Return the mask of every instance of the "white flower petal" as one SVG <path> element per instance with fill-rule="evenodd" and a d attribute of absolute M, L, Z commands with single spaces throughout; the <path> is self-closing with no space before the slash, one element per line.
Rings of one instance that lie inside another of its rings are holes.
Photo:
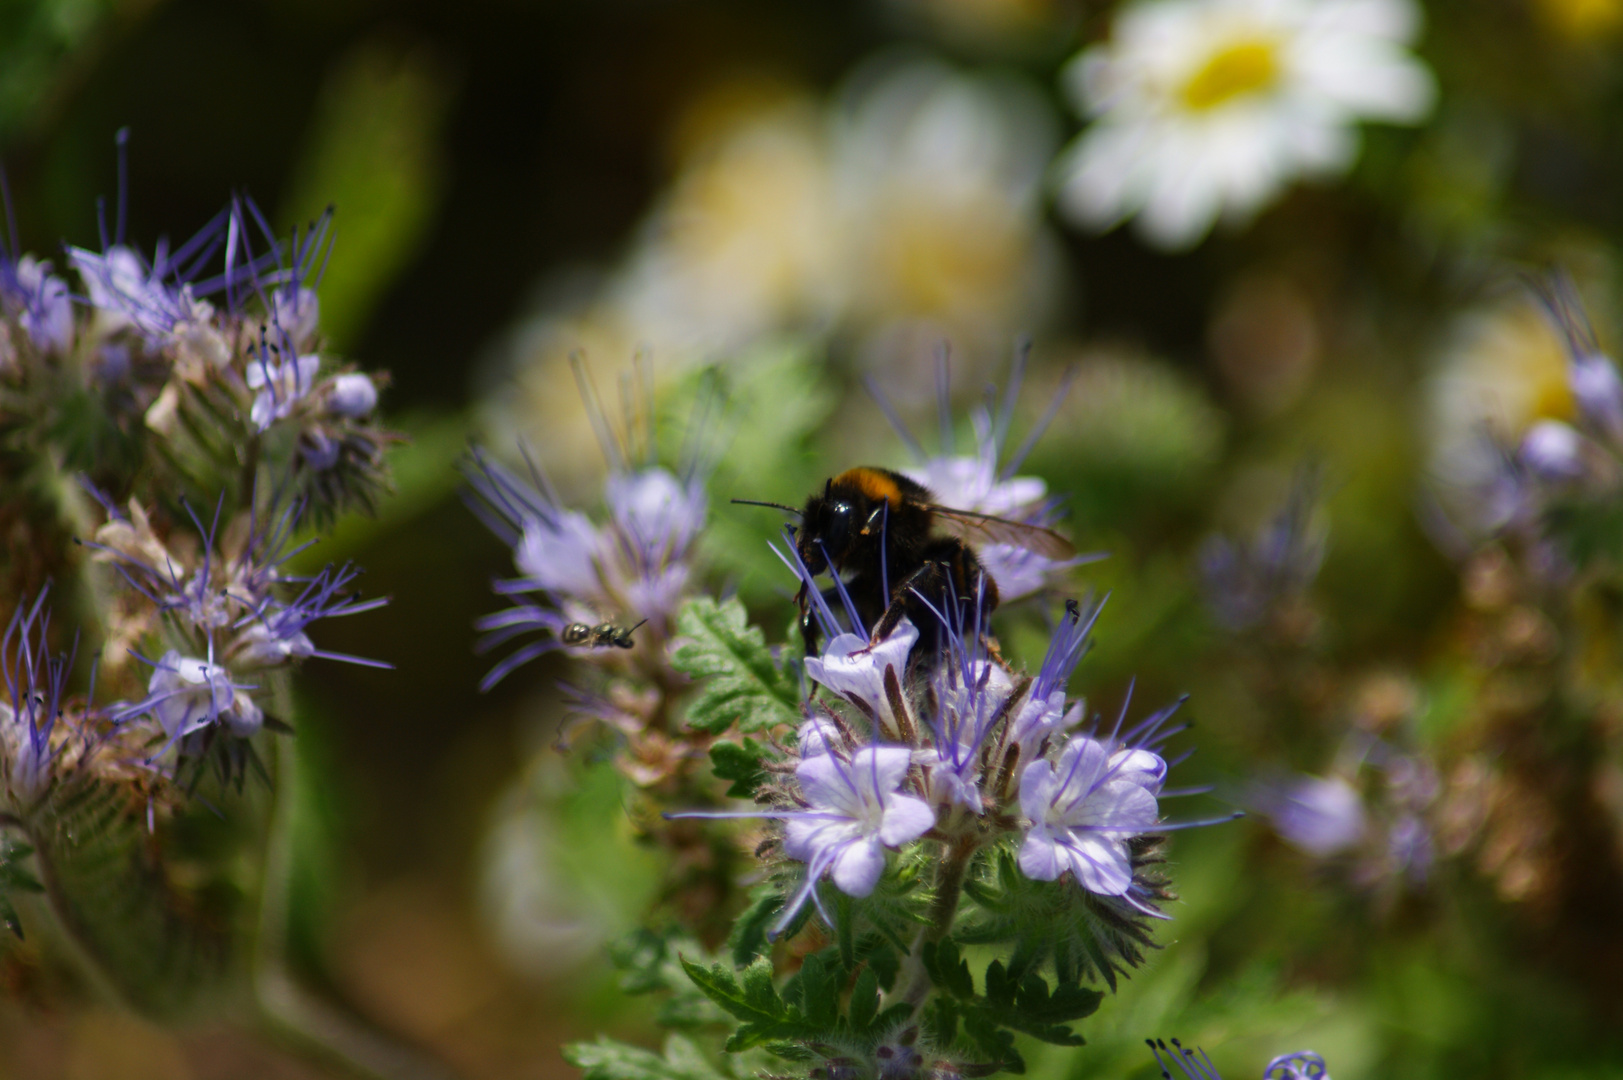
<path fill-rule="evenodd" d="M 1045 827 L 1036 827 L 1029 832 L 1023 842 L 1017 856 L 1017 862 L 1022 873 L 1031 880 L 1048 881 L 1056 880 L 1065 869 L 1054 835 Z"/>
<path fill-rule="evenodd" d="M 899 846 L 918 838 L 931 829 L 935 823 L 935 812 L 922 800 L 910 796 L 894 795 L 887 802 L 879 835 L 882 842 L 890 846 Z"/>
<path fill-rule="evenodd" d="M 885 864 L 885 851 L 876 837 L 850 841 L 836 857 L 831 870 L 831 875 L 837 887 L 848 895 L 855 897 L 864 897 L 872 892 L 883 872 Z"/>
<path fill-rule="evenodd" d="M 1132 880 L 1131 864 L 1124 845 L 1120 841 L 1086 835 L 1078 836 L 1074 835 L 1060 846 L 1060 853 L 1081 886 L 1091 892 L 1102 895 L 1121 895 L 1127 892 Z"/>

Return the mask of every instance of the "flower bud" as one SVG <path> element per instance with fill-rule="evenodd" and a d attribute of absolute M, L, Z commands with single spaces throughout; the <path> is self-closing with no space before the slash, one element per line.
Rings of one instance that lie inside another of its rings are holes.
<path fill-rule="evenodd" d="M 359 373 L 346 373 L 334 377 L 330 384 L 331 388 L 327 403 L 330 412 L 354 418 L 360 418 L 370 413 L 377 404 L 378 394 L 375 385 L 367 375 Z"/>
<path fill-rule="evenodd" d="M 1609 358 L 1599 352 L 1572 356 L 1569 374 L 1571 389 L 1583 416 L 1613 439 L 1623 440 L 1623 383 Z"/>
<path fill-rule="evenodd" d="M 1542 479 L 1552 482 L 1562 482 L 1578 478 L 1583 472 L 1582 439 L 1578 432 L 1567 424 L 1553 420 L 1545 420 L 1536 424 L 1526 432 L 1517 455 L 1525 466 Z"/>

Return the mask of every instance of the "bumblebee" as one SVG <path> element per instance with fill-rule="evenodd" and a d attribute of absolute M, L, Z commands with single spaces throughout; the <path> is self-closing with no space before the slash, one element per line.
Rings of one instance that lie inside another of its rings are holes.
<path fill-rule="evenodd" d="M 566 645 L 598 648 L 611 646 L 629 650 L 634 647 L 633 632 L 649 620 L 645 619 L 629 628 L 607 622 L 593 626 L 583 622 L 570 623 L 563 628 L 559 638 Z"/>
<path fill-rule="evenodd" d="M 913 655 L 936 656 L 941 648 L 941 619 L 953 619 L 959 633 L 981 632 L 998 602 L 997 587 L 970 542 L 1011 544 L 1057 560 L 1076 554 L 1070 542 L 1051 529 L 938 505 L 929 489 L 905 476 L 877 467 L 856 467 L 827 480 L 822 490 L 809 497 L 803 510 L 772 503 L 750 503 L 776 507 L 800 515 L 799 527 L 791 526 L 800 559 L 812 577 L 828 572 L 838 575 L 861 620 L 875 641 L 889 634 L 905 615 L 921 633 Z M 817 650 L 820 638 L 808 584 L 804 582 L 797 596 L 801 631 L 809 654 Z M 823 597 L 837 612 L 844 607 L 837 586 L 823 590 Z"/>

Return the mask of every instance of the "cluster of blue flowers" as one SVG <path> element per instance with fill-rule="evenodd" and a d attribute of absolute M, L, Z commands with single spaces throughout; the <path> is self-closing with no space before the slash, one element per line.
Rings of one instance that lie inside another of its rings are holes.
<path fill-rule="evenodd" d="M 293 535 L 355 506 L 368 507 L 385 483 L 383 450 L 392 438 L 374 419 L 379 380 L 330 358 L 320 331 L 316 286 L 330 247 L 330 214 L 280 242 L 253 201 L 239 197 L 176 248 L 161 240 L 148 255 L 125 238 L 124 142 L 121 133 L 119 210 L 112 232 L 103 219 L 100 251 L 68 246 L 66 256 L 80 292 L 46 260 L 0 249 L 0 392 L 8 442 L 61 471 L 60 483 L 84 489 L 71 525 L 90 556 L 89 579 L 103 601 L 102 669 L 121 690 L 132 655 L 151 668 L 142 697 L 96 707 L 59 701 L 69 659 L 46 659 L 43 591 L 25 616 L 19 606 L 7 644 L 8 682 L 15 700 L 0 745 L 13 797 L 38 798 L 66 756 L 60 751 L 70 727 L 99 753 L 73 755 L 74 767 L 93 759 L 107 775 L 130 770 L 162 781 L 177 777 L 184 763 L 212 760 L 229 779 L 255 763 L 249 739 L 266 726 L 267 673 L 311 657 L 377 663 L 318 649 L 305 631 L 317 619 L 366 612 L 387 601 L 356 599 L 352 565 L 294 574 L 287 566 L 308 546 Z M 40 678 L 51 685 L 49 713 L 35 706 Z M 193 505 L 213 506 L 206 527 Z"/>

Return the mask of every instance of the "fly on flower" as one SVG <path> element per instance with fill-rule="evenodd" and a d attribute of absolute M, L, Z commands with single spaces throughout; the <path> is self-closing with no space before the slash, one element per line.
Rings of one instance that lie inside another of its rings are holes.
<path fill-rule="evenodd" d="M 471 486 L 467 504 L 496 535 L 511 546 L 519 578 L 494 583 L 497 594 L 521 599 L 513 606 L 479 620 L 476 627 L 486 633 L 477 646 L 483 652 L 534 630 L 544 633 L 500 661 L 480 684 L 486 691 L 520 665 L 559 648 L 575 649 L 582 658 L 611 645 L 597 658 L 608 663 L 617 650 L 636 650 L 631 632 L 646 625 L 647 656 L 657 657 L 674 627 L 677 610 L 691 590 L 697 541 L 708 511 L 705 482 L 713 462 L 703 429 L 712 422 L 701 411 L 675 472 L 658 463 L 647 366 L 640 368 L 642 386 L 627 387 L 626 413 L 634 419 L 619 433 L 611 427 L 583 361 L 574 370 L 610 470 L 604 490 L 609 515 L 602 524 L 566 506 L 540 465 L 525 451 L 526 478 L 476 448 L 463 468 Z M 643 618 L 633 627 L 620 620 L 634 612 Z"/>

